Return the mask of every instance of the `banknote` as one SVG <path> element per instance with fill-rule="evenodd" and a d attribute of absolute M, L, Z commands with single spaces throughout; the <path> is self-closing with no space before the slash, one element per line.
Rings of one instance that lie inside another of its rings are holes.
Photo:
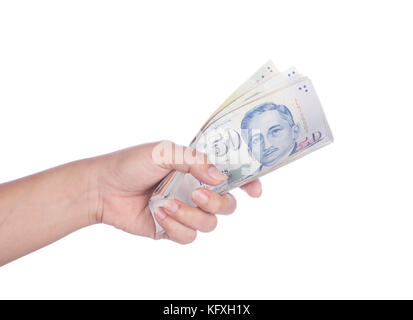
<path fill-rule="evenodd" d="M 237 99 L 226 105 L 225 108 L 221 108 L 215 112 L 213 116 L 209 118 L 209 119 L 201 129 L 200 132 L 202 132 L 215 121 L 220 118 L 227 114 L 260 97 L 271 92 L 275 92 L 300 80 L 302 77 L 296 68 L 293 67 L 288 69 L 282 73 L 278 73 L 267 78 L 267 80 L 262 82 L 255 86 L 250 86 L 248 90 L 238 90 L 237 92 L 242 94 L 237 97 Z M 250 80 L 246 83 L 248 83 L 252 80 Z"/>
<path fill-rule="evenodd" d="M 222 103 L 201 128 L 201 131 L 208 124 L 210 120 L 239 98 L 260 85 L 274 77 L 280 74 L 279 70 L 275 66 L 273 62 L 269 60 L 262 66 L 249 78 L 239 87 Z"/>
<path fill-rule="evenodd" d="M 191 147 L 207 155 L 210 162 L 214 163 L 219 170 L 227 175 L 228 179 L 219 186 L 206 185 L 196 179 L 192 175 L 172 171 L 160 184 L 155 190 L 149 203 L 152 215 L 164 199 L 177 199 L 190 205 L 195 206 L 191 199 L 192 191 L 200 187 L 204 187 L 222 194 L 232 189 L 243 185 L 284 165 L 332 142 L 333 137 L 314 87 L 310 79 L 300 74 L 296 68 L 291 68 L 282 73 L 275 70 L 272 63 L 268 62 L 234 92 L 218 110 L 210 117 L 190 144 Z M 155 218 L 157 232 L 163 232 L 162 228 L 158 225 Z M 272 72 L 265 72 L 269 67 L 274 68 Z"/>

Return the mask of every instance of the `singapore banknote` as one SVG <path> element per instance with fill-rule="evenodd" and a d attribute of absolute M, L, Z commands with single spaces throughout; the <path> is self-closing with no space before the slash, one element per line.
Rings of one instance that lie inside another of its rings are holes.
<path fill-rule="evenodd" d="M 286 87 L 289 86 L 298 81 L 302 78 L 297 69 L 293 67 L 282 73 L 278 73 L 267 78 L 265 82 L 263 81 L 257 85 L 249 88 L 249 90 L 244 90 L 242 95 L 238 96 L 238 98 L 230 103 L 223 108 L 219 109 L 219 112 L 215 112 L 214 114 L 206 123 L 201 129 L 200 132 L 204 132 L 205 128 L 209 126 L 220 118 L 229 113 L 234 111 L 250 102 L 255 100 L 271 92 L 273 93 Z"/>
<path fill-rule="evenodd" d="M 265 82 L 269 80 L 275 76 L 279 75 L 280 73 L 271 60 L 262 66 L 247 80 L 230 95 L 221 105 L 210 117 L 206 122 L 204 126 L 202 126 L 201 130 L 207 125 L 210 120 L 220 113 L 226 108 L 240 97 L 244 95 Z"/>
<path fill-rule="evenodd" d="M 320 103 L 314 88 L 310 80 L 299 74 L 295 68 L 291 68 L 282 73 L 278 72 L 270 62 L 261 68 L 236 91 L 208 120 L 190 144 L 192 148 L 207 154 L 208 160 L 215 164 L 217 168 L 228 176 L 227 180 L 219 186 L 213 186 L 205 185 L 191 175 L 172 171 L 160 184 L 156 189 L 149 203 L 152 215 L 164 199 L 177 199 L 187 204 L 195 206 L 191 199 L 192 191 L 197 188 L 204 187 L 220 193 L 224 193 L 233 188 L 241 186 L 288 163 L 332 142 L 333 138 Z M 157 232 L 163 232 L 162 228 L 158 225 L 155 218 Z M 271 72 L 264 72 L 269 68 L 273 68 Z"/>

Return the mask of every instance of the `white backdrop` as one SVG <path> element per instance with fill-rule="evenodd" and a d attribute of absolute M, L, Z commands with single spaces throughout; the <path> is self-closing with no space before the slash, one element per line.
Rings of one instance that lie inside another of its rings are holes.
<path fill-rule="evenodd" d="M 293 65 L 313 80 L 335 137 L 334 143 L 263 178 L 264 191 L 261 199 L 251 199 L 237 189 L 238 209 L 231 217 L 221 217 L 214 233 L 200 234 L 195 243 L 187 246 L 136 237 L 104 225 L 83 229 L 45 248 L 0 268 L 0 298 L 374 298 L 413 298 L 413 266 L 412 153 L 411 149 L 413 49 L 411 39 L 412 23 L 410 1 L 254 1 L 0 1 L 0 181 L 4 182 L 73 160 L 109 152 L 136 144 L 165 139 L 187 145 L 210 114 L 234 89 L 270 58 L 283 70 Z"/>

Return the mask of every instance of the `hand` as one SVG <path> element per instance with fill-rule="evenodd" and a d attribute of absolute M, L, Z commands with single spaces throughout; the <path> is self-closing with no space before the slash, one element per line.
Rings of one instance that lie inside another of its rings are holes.
<path fill-rule="evenodd" d="M 203 189 L 194 191 L 193 200 L 199 207 L 195 208 L 175 200 L 168 200 L 156 215 L 157 220 L 167 233 L 160 235 L 155 233 L 155 225 L 148 206 L 148 202 L 155 188 L 162 179 L 172 170 L 190 173 L 199 180 L 210 185 L 220 184 L 225 177 L 211 164 L 207 162 L 206 156 L 189 148 L 182 149 L 198 161 L 175 161 L 176 151 L 183 148 L 169 143 L 171 148 L 165 150 L 165 161 L 155 161 L 157 157 L 152 157 L 153 150 L 160 143 L 150 143 L 94 158 L 76 161 L 53 168 L 7 183 L 0 184 L 0 266 L 49 244 L 79 229 L 98 222 L 109 224 L 128 232 L 157 239 L 166 238 L 182 243 L 190 243 L 195 239 L 197 231 L 212 231 L 217 223 L 216 214 L 228 214 L 233 212 L 236 206 L 234 197 L 228 194 L 222 195 Z M 261 192 L 261 183 L 257 180 L 242 187 L 252 196 L 259 196 Z"/>
<path fill-rule="evenodd" d="M 173 145 L 170 163 L 157 164 L 152 157 L 152 152 L 157 143 L 151 143 L 134 147 L 99 157 L 94 159 L 98 168 L 96 176 L 98 195 L 96 214 L 96 221 L 111 225 L 130 233 L 156 239 L 167 238 L 182 244 L 191 243 L 195 238 L 198 230 L 202 232 L 208 232 L 213 230 L 217 224 L 216 214 L 230 214 L 236 209 L 236 199 L 229 193 L 221 195 L 203 188 L 197 189 L 193 194 L 192 200 L 199 206 L 197 208 L 189 206 L 177 200 L 165 200 L 165 205 L 156 212 L 157 222 L 167 231 L 163 234 L 155 234 L 155 225 L 148 204 L 150 198 L 154 189 L 161 180 L 172 170 L 189 173 L 202 182 L 212 185 L 217 185 L 223 182 L 226 177 L 215 168 L 212 164 L 208 163 L 205 155 L 189 150 L 197 157 L 204 158 L 203 164 L 191 164 L 186 161 L 179 163 L 175 159 L 175 151 L 179 146 Z M 253 197 L 258 197 L 261 193 L 261 184 L 258 179 L 243 186 L 244 190 Z"/>

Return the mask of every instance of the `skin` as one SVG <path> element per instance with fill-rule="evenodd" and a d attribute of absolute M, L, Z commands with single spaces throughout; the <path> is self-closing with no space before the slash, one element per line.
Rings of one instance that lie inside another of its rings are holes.
<path fill-rule="evenodd" d="M 159 209 L 156 215 L 157 220 L 167 233 L 155 235 L 155 225 L 148 206 L 148 202 L 154 189 L 161 179 L 172 170 L 187 172 L 203 182 L 212 185 L 218 185 L 226 179 L 207 161 L 204 154 L 196 154 L 206 160 L 201 164 L 184 162 L 177 164 L 173 153 L 171 157 L 171 161 L 167 163 L 155 163 L 152 159 L 152 150 L 159 143 L 148 143 L 98 157 L 76 161 L 23 178 L 0 185 L 0 266 L 47 245 L 81 228 L 100 223 L 108 224 L 130 233 L 155 239 L 166 238 L 182 244 L 190 243 L 195 240 L 197 231 L 210 232 L 217 226 L 217 214 L 230 214 L 236 209 L 236 199 L 230 194 L 220 195 L 205 189 L 194 191 L 192 199 L 199 207 L 190 207 L 176 200 L 166 201 L 164 207 Z M 242 187 L 253 198 L 261 195 L 261 183 L 257 180 Z M 176 146 L 170 151 L 174 153 Z"/>
<path fill-rule="evenodd" d="M 273 166 L 290 154 L 294 147 L 297 136 L 298 127 L 295 125 L 291 127 L 287 120 L 283 118 L 277 110 L 270 110 L 255 116 L 249 123 L 248 128 L 251 129 L 260 129 L 260 133 L 254 134 L 251 138 L 249 144 L 252 156 L 259 161 L 265 166 Z"/>

